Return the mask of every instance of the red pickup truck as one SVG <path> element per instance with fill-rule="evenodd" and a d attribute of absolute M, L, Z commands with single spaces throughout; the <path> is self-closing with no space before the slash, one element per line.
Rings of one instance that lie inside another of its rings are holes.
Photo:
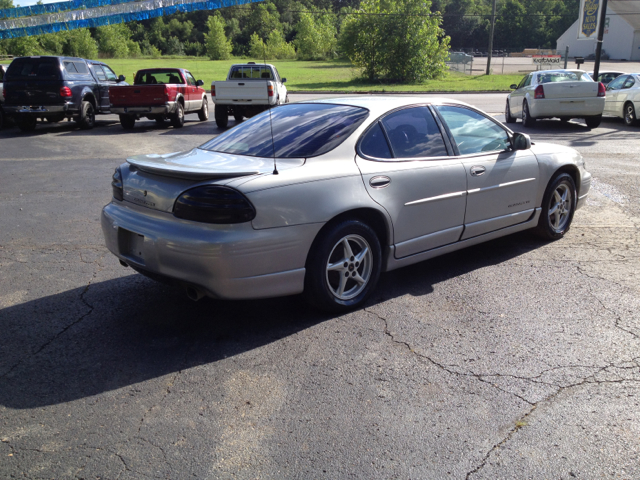
<path fill-rule="evenodd" d="M 136 74 L 133 85 L 110 89 L 109 95 L 111 107 L 111 113 L 119 114 L 121 124 L 124 129 L 133 129 L 136 120 L 144 117 L 155 120 L 159 124 L 163 124 L 168 119 L 175 128 L 181 128 L 184 123 L 184 114 L 197 113 L 200 121 L 208 121 L 208 100 L 201 80 L 196 81 L 191 73 L 187 70 L 175 68 L 140 69 Z"/>

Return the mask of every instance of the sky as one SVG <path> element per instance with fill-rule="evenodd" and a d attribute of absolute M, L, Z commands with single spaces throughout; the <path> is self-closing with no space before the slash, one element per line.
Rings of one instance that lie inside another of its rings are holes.
<path fill-rule="evenodd" d="M 14 5 L 19 5 L 23 7 L 25 6 L 29 6 L 34 5 L 36 4 L 38 0 L 13 0 Z M 55 3 L 61 1 L 65 1 L 63 0 L 43 0 L 43 3 L 46 4 L 51 3 Z"/>

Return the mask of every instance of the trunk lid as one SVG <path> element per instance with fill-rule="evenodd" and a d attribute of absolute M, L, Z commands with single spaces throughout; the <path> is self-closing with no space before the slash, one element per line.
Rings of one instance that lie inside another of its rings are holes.
<path fill-rule="evenodd" d="M 196 148 L 190 151 L 160 155 L 139 155 L 127 159 L 128 165 L 122 167 L 124 199 L 145 207 L 167 212 L 172 212 L 175 201 L 184 191 L 197 185 L 214 183 L 225 184 L 238 177 L 266 174 L 271 174 L 273 170 L 273 158 L 252 157 L 213 152 Z M 278 159 L 277 164 L 280 171 L 304 165 L 304 159 Z"/>
<path fill-rule="evenodd" d="M 598 84 L 595 82 L 576 81 L 574 82 L 543 83 L 545 98 L 548 99 L 558 99 L 593 98 L 597 97 L 598 91 Z"/>

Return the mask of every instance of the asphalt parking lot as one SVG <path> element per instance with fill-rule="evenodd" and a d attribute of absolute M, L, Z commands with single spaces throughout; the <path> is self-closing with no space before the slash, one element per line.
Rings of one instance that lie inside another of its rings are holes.
<path fill-rule="evenodd" d="M 73 123 L 43 124 L 27 135 L 14 128 L 0 132 L 0 478 L 57 479 L 254 479 L 315 478 L 490 479 L 640 479 L 640 127 L 626 127 L 621 120 L 608 119 L 591 132 L 580 122 L 539 121 L 535 129 L 514 128 L 532 135 L 533 142 L 554 142 L 580 150 L 594 179 L 588 204 L 576 213 L 570 232 L 561 240 L 550 244 L 524 232 L 385 274 L 366 308 L 339 317 L 316 312 L 298 297 L 236 302 L 205 300 L 193 302 L 182 292 L 154 282 L 123 267 L 104 247 L 99 219 L 101 207 L 111 199 L 111 173 L 128 155 L 188 150 L 219 133 L 213 120 L 202 123 L 190 114 L 183 129 L 159 128 L 153 121 L 140 121 L 132 131 L 123 131 L 115 116 L 100 117 L 94 131 L 77 131 Z M 454 95 L 503 119 L 505 94 Z M 291 95 L 293 101 L 311 97 Z"/>

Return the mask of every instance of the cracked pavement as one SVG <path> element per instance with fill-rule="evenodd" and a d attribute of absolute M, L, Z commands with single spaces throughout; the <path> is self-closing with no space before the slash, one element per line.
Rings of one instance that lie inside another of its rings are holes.
<path fill-rule="evenodd" d="M 140 122 L 132 132 L 124 132 L 114 117 L 102 117 L 93 132 L 75 131 L 68 123 L 41 126 L 26 136 L 13 129 L 0 131 L 0 363 L 0 478 L 57 479 L 316 478 L 543 479 L 640 479 L 640 198 L 638 129 L 610 119 L 591 132 L 578 122 L 539 122 L 535 130 L 514 126 L 539 142 L 548 141 L 578 148 L 595 180 L 592 194 L 563 240 L 548 244 L 524 232 L 385 274 L 367 307 L 339 317 L 313 311 L 298 297 L 241 302 L 189 301 L 183 293 L 124 269 L 103 245 L 99 221 L 100 208 L 110 200 L 110 173 L 129 154 L 176 151 L 199 145 L 217 132 L 213 122 L 188 121 L 183 130 L 157 129 L 154 122 Z M 502 119 L 504 95 L 459 95 Z"/>

